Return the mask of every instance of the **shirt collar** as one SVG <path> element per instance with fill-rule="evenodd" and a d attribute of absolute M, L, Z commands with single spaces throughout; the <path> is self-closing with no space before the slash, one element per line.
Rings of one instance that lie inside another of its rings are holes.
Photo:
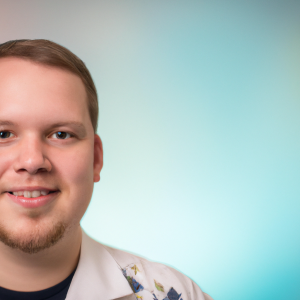
<path fill-rule="evenodd" d="M 94 300 L 98 299 L 105 300 L 109 300 L 128 296 L 128 298 L 135 299 L 133 292 L 123 274 L 121 268 L 104 246 L 92 239 L 82 230 L 82 238 L 81 251 L 78 265 L 70 286 L 66 299 L 67 300 L 81 300 L 85 299 Z"/>

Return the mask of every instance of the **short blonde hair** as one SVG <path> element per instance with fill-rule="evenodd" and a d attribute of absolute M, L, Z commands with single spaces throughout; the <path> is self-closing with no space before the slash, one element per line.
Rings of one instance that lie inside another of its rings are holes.
<path fill-rule="evenodd" d="M 79 76 L 81 79 L 86 89 L 88 108 L 91 121 L 94 131 L 96 134 L 98 122 L 98 100 L 96 88 L 90 73 L 82 60 L 80 59 L 68 49 L 58 44 L 48 40 L 42 39 L 37 39 L 33 40 L 27 39 L 21 40 L 13 40 L 0 44 L 0 58 L 7 57 L 18 57 L 38 63 L 50 66 L 61 68 L 69 71 Z"/>

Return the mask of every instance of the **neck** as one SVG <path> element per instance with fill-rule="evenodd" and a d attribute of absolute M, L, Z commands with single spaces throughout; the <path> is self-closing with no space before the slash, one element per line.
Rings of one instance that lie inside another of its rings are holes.
<path fill-rule="evenodd" d="M 66 232 L 66 235 L 55 245 L 47 249 L 34 254 L 28 254 L 16 249 L 13 249 L 0 242 L 0 286 L 11 290 L 28 292 L 42 290 L 58 284 L 70 275 L 76 267 L 79 259 L 81 242 L 81 228 L 79 226 L 71 231 Z"/>

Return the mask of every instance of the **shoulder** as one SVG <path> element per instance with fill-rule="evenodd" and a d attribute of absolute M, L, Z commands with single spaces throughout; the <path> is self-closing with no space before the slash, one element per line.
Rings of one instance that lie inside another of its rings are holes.
<path fill-rule="evenodd" d="M 207 294 L 203 293 L 201 289 L 189 278 L 180 272 L 172 268 L 162 264 L 150 261 L 146 259 L 121 250 L 116 249 L 103 245 L 120 267 L 124 275 L 138 299 L 145 300 L 213 300 Z"/>

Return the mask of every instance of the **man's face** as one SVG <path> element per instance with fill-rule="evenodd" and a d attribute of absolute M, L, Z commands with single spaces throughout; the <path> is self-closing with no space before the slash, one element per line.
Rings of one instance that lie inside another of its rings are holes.
<path fill-rule="evenodd" d="M 73 74 L 58 68 L 45 66 L 17 58 L 1 58 L 0 63 L 0 240 L 9 245 L 30 253 L 36 252 L 50 246 L 60 239 L 66 229 L 71 229 L 77 227 L 90 201 L 93 189 L 93 182 L 99 180 L 99 175 L 102 165 L 102 148 L 100 138 L 94 133 L 88 111 L 85 88 L 80 78 Z"/>

